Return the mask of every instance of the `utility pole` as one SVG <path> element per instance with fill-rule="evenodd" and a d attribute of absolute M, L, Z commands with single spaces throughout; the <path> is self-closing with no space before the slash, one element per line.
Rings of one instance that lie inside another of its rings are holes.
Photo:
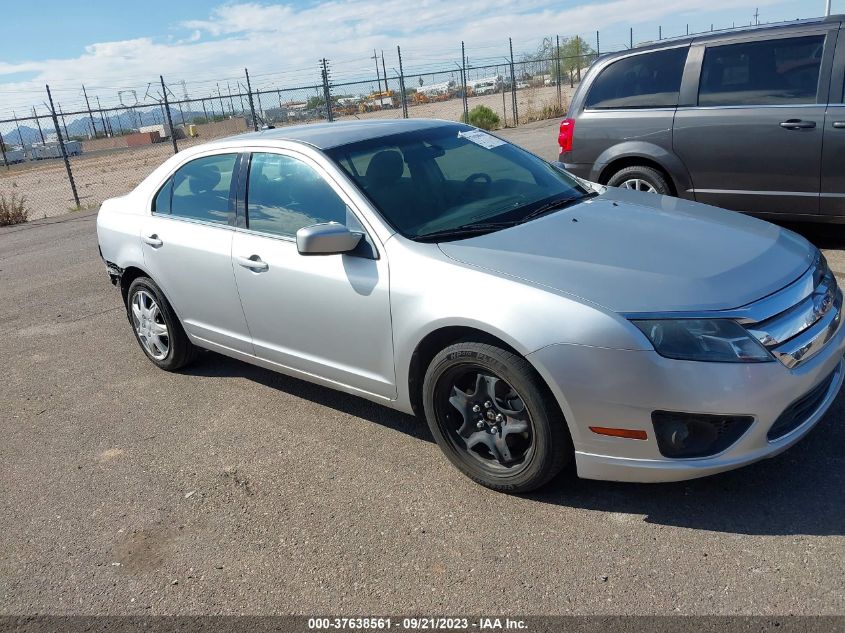
<path fill-rule="evenodd" d="M 46 143 L 40 123 L 40 120 L 37 114 L 35 107 L 33 106 L 32 110 L 34 118 L 36 122 L 41 140 L 42 145 L 45 145 Z"/>
<path fill-rule="evenodd" d="M 57 103 L 58 112 L 61 119 L 62 124 L 65 134 L 65 138 L 69 140 L 69 135 L 67 130 L 66 123 L 62 110 L 61 105 Z"/>
<path fill-rule="evenodd" d="M 320 60 L 321 64 L 321 72 L 323 85 L 324 99 L 326 106 L 326 117 L 329 123 L 334 121 L 331 101 L 331 91 L 329 78 L 328 63 L 327 58 L 323 58 Z M 378 62 L 376 58 L 376 67 L 378 70 Z"/>
<path fill-rule="evenodd" d="M 397 45 L 397 51 L 399 64 L 400 86 L 400 94 L 403 113 L 403 118 L 408 118 L 408 108 L 405 89 L 403 65 L 402 61 L 401 48 Z"/>
<path fill-rule="evenodd" d="M 19 122 L 18 122 L 15 111 L 13 109 L 13 118 L 15 122 L 17 132 L 18 132 L 19 139 L 24 156 L 26 156 L 26 147 L 23 140 Z"/>
<path fill-rule="evenodd" d="M 510 60 L 510 65 L 512 84 L 512 106 L 514 125 L 518 126 L 519 122 L 518 117 L 518 112 L 516 90 L 516 79 L 514 69 L 514 60 L 513 53 L 512 38 L 509 38 Z"/>
<path fill-rule="evenodd" d="M 169 103 L 167 96 L 167 90 L 163 78 L 160 74 L 160 79 L 167 123 L 169 128 L 174 154 L 178 152 L 178 148 Z"/>
<path fill-rule="evenodd" d="M 462 52 L 462 59 L 461 68 L 463 88 L 462 91 L 463 97 L 464 119 L 464 123 L 469 123 L 467 90 L 466 69 L 466 64 L 465 45 L 463 41 L 461 42 Z"/>
<path fill-rule="evenodd" d="M 96 129 L 93 116 L 87 94 L 84 84 L 83 83 L 82 88 L 86 103 L 90 120 L 92 126 L 93 134 L 93 138 L 96 138 Z"/>
<path fill-rule="evenodd" d="M 825 16 L 830 16 L 831 14 L 831 4 L 832 4 L 831 0 L 826 0 Z"/>
<path fill-rule="evenodd" d="M 110 131 L 110 124 L 108 124 L 106 120 L 100 103 L 99 96 L 96 96 L 97 103 L 101 118 L 101 121 L 103 128 L 104 135 L 108 136 L 112 135 Z"/>
<path fill-rule="evenodd" d="M 385 88 L 385 94 L 389 91 L 387 79 L 387 75 L 385 66 L 384 53 L 382 49 L 381 53 L 382 69 L 384 78 Z"/>
<path fill-rule="evenodd" d="M 250 77 L 249 79 L 248 69 L 245 68 L 245 73 L 247 85 L 248 98 L 251 114 L 253 126 L 253 130 L 257 132 L 259 128 L 256 116 L 251 88 Z"/>
<path fill-rule="evenodd" d="M 759 25 L 759 9 L 755 8 L 754 18 L 755 22 L 755 25 Z M 827 0 L 827 7 L 828 13 L 825 14 L 829 16 L 830 4 L 830 0 Z"/>
<path fill-rule="evenodd" d="M 71 187 L 76 208 L 80 208 L 80 202 L 76 186 L 69 161 L 56 114 L 55 108 L 50 90 L 49 85 L 46 85 L 46 89 L 53 121 L 68 177 Z"/>
<path fill-rule="evenodd" d="M 374 54 L 371 59 L 375 60 L 375 64 L 377 79 L 377 92 L 381 92 L 381 80 L 379 71 L 378 56 L 374 48 Z"/>

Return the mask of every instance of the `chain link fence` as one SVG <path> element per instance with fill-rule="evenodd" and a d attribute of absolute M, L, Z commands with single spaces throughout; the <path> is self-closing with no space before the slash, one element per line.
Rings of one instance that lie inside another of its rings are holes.
<path fill-rule="evenodd" d="M 203 96 L 189 96 L 186 81 L 169 83 L 162 77 L 152 78 L 145 89 L 118 89 L 116 103 L 102 108 L 99 95 L 82 88 L 82 107 L 63 109 L 46 88 L 41 104 L 0 118 L 0 224 L 4 209 L 19 204 L 31 220 L 99 206 L 105 199 L 127 193 L 163 161 L 177 151 L 210 140 L 262 128 L 351 119 L 437 118 L 452 121 L 466 120 L 493 129 L 515 126 L 526 122 L 563 116 L 582 73 L 599 54 L 599 33 L 595 34 L 595 48 L 580 38 L 545 38 L 535 53 L 515 57 L 510 40 L 500 56 L 469 59 L 462 42 L 460 60 L 431 62 L 427 68 L 412 67 L 397 46 L 395 67 L 374 53 L 375 73 L 348 80 L 334 77 L 330 60 L 322 59 L 307 80 L 294 87 L 264 77 L 251 77 L 246 68 L 241 78 L 200 82 L 204 86 L 190 90 Z M 478 106 L 486 108 L 478 119 Z"/>

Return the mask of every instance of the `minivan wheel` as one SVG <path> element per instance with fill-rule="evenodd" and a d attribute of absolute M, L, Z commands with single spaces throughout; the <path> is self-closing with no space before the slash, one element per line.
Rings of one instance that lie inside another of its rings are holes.
<path fill-rule="evenodd" d="M 426 419 L 436 441 L 447 457 L 459 470 L 478 483 L 495 490 L 514 493 L 528 492 L 548 482 L 571 460 L 573 450 L 566 423 L 552 397 L 536 372 L 524 358 L 495 346 L 474 342 L 461 342 L 444 349 L 434 357 L 426 373 L 423 386 L 423 396 Z"/>
<path fill-rule="evenodd" d="M 663 174 L 654 168 L 645 166 L 631 166 L 622 169 L 613 174 L 607 182 L 608 185 L 621 188 L 665 195 L 671 195 L 671 189 Z"/>
<path fill-rule="evenodd" d="M 141 276 L 135 279 L 130 286 L 127 293 L 127 315 L 138 343 L 148 358 L 161 369 L 173 371 L 185 366 L 194 360 L 198 349 L 190 342 L 172 308 L 160 289 L 150 278 Z"/>

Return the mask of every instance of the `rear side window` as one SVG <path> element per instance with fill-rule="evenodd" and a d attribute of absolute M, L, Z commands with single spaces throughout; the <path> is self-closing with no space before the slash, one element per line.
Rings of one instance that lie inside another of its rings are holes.
<path fill-rule="evenodd" d="M 153 211 L 160 214 L 169 214 L 180 217 L 224 224 L 229 222 L 229 196 L 234 166 L 238 154 L 223 154 L 193 160 L 181 167 L 162 187 L 155 197 Z"/>
<path fill-rule="evenodd" d="M 298 229 L 315 224 L 330 222 L 347 223 L 347 206 L 325 179 L 313 168 L 300 160 L 284 155 L 269 153 L 253 153 L 250 165 L 247 196 L 247 220 L 249 229 L 281 236 L 295 236 Z"/>
<path fill-rule="evenodd" d="M 633 55 L 615 62 L 602 70 L 591 87 L 587 97 L 585 107 L 597 109 L 667 107 L 677 106 L 682 75 L 688 51 L 686 47 Z"/>
<path fill-rule="evenodd" d="M 815 103 L 817 95 L 821 62 L 825 35 L 810 36 L 750 42 L 706 48 L 700 83 L 698 104 L 702 106 L 759 105 L 772 105 L 798 103 Z"/>

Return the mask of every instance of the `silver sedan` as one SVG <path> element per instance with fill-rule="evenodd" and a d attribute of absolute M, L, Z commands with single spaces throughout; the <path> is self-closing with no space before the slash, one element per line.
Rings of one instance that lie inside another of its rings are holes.
<path fill-rule="evenodd" d="M 441 121 L 401 120 L 308 125 L 248 134 L 191 148 L 167 160 L 130 194 L 104 202 L 97 219 L 98 240 L 109 275 L 122 294 L 135 336 L 149 360 L 171 372 L 194 360 L 200 347 L 423 416 L 448 460 L 477 482 L 500 491 L 525 492 L 546 483 L 572 460 L 580 477 L 629 481 L 680 480 L 728 470 L 781 452 L 807 434 L 826 411 L 842 385 L 845 334 L 841 326 L 842 294 L 819 251 L 793 232 L 746 216 L 682 200 L 590 184 L 490 134 L 465 125 Z"/>

